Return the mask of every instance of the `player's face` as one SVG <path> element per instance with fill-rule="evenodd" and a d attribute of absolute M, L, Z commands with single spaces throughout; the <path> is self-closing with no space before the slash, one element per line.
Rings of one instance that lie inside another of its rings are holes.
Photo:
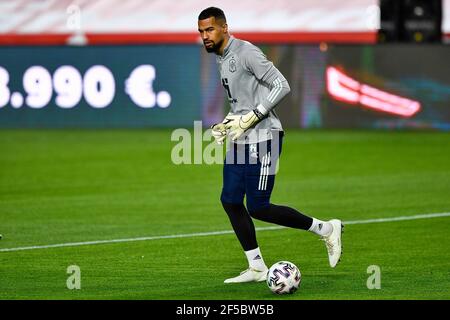
<path fill-rule="evenodd" d="M 223 43 L 225 35 L 227 32 L 227 24 L 222 22 L 221 20 L 217 20 L 213 17 L 211 17 L 206 19 L 198 21 L 198 30 L 202 39 L 205 48 L 207 52 L 213 52 L 217 53 L 221 47 Z"/>

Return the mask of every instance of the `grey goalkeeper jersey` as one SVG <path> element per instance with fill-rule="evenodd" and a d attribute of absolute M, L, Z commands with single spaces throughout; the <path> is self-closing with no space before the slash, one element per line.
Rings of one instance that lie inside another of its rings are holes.
<path fill-rule="evenodd" d="M 240 143 L 255 143 L 271 139 L 272 137 L 272 130 L 283 131 L 282 126 L 280 121 L 274 110 L 275 107 L 278 103 L 290 90 L 289 84 L 285 78 L 275 66 L 266 57 L 260 49 L 249 42 L 238 39 L 231 36 L 222 56 L 216 56 L 222 83 L 226 91 L 230 105 L 230 115 L 241 115 L 253 110 L 260 104 L 269 112 L 268 116 L 261 121 L 253 128 L 248 130 L 237 142 Z"/>

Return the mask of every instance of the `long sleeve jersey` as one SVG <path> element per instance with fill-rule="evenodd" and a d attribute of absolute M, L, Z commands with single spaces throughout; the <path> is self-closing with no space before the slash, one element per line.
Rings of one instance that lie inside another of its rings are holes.
<path fill-rule="evenodd" d="M 282 131 L 283 129 L 280 121 L 274 110 L 275 107 L 285 95 L 291 91 L 288 82 L 278 69 L 266 57 L 260 49 L 249 42 L 238 39 L 231 36 L 225 48 L 222 56 L 217 56 L 217 62 L 219 69 L 221 80 L 226 92 L 230 106 L 230 115 L 241 115 L 253 110 L 260 104 L 269 112 L 266 118 L 261 121 L 252 129 L 249 130 L 236 142 L 241 143 L 255 143 L 267 140 L 272 138 L 272 130 Z"/>

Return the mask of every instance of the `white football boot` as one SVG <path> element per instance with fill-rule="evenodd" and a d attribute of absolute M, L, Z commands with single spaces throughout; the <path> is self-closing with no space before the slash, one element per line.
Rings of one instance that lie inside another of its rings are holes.
<path fill-rule="evenodd" d="M 240 273 L 240 275 L 236 277 L 227 279 L 223 282 L 226 283 L 236 283 L 255 282 L 259 282 L 266 281 L 267 278 L 268 268 L 266 268 L 263 270 L 258 270 L 251 268 L 248 269 Z"/>
<path fill-rule="evenodd" d="M 337 219 L 332 220 L 328 221 L 332 225 L 333 229 L 329 236 L 324 236 L 320 239 L 324 241 L 327 248 L 330 266 L 333 268 L 339 263 L 342 251 L 342 246 L 341 237 L 343 230 L 343 226 L 342 221 Z"/>

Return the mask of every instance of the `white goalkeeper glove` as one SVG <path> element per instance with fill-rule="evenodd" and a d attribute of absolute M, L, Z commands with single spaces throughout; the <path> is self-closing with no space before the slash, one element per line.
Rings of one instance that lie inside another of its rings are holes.
<path fill-rule="evenodd" d="M 258 105 L 258 107 L 251 111 L 243 115 L 234 115 L 228 116 L 224 119 L 223 123 L 224 123 L 226 129 L 230 130 L 229 135 L 232 140 L 235 141 L 241 136 L 250 128 L 263 119 L 268 112 L 262 105 Z"/>
<path fill-rule="evenodd" d="M 222 123 L 213 124 L 211 127 L 212 136 L 215 138 L 216 142 L 221 146 L 226 138 L 227 132 L 227 128 L 226 130 L 225 125 L 222 121 Z"/>

